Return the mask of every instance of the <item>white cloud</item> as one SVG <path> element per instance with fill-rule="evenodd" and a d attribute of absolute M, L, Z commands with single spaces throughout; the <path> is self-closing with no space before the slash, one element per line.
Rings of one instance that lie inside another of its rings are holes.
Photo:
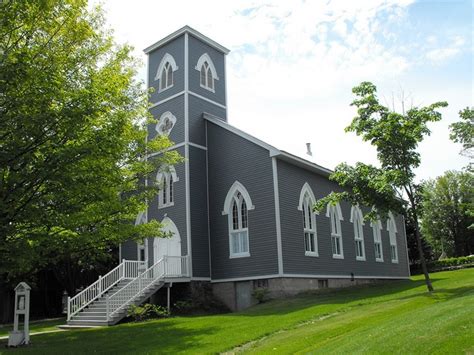
<path fill-rule="evenodd" d="M 390 92 L 400 84 L 399 80 L 423 60 L 437 64 L 448 60 L 459 53 L 465 44 L 462 37 L 450 38 L 449 45 L 442 47 L 438 46 L 440 36 L 425 36 L 423 42 L 400 41 L 393 27 L 402 26 L 413 0 L 321 1 L 288 1 L 244 0 L 237 2 L 202 0 L 198 2 L 179 0 L 164 2 L 145 0 L 132 3 L 124 0 L 109 0 L 104 3 L 109 24 L 114 28 L 118 42 L 128 42 L 137 48 L 136 54 L 144 58 L 141 50 L 186 24 L 231 49 L 227 62 L 229 111 L 231 123 L 270 143 L 296 153 L 304 153 L 305 142 L 312 142 L 316 161 L 331 168 L 340 161 L 354 162 L 358 160 L 372 162 L 376 160 L 372 149 L 353 136 L 345 134 L 343 130 L 354 115 L 354 109 L 349 106 L 352 99 L 351 88 L 364 80 L 373 81 Z M 419 92 L 421 87 L 413 86 L 413 92 Z"/>

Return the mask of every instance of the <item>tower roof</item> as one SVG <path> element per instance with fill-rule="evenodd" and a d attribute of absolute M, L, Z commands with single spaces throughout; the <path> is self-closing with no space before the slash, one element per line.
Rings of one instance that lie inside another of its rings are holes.
<path fill-rule="evenodd" d="M 186 25 L 178 30 L 165 37 L 152 45 L 144 49 L 144 52 L 147 54 L 169 42 L 185 33 L 188 33 L 199 39 L 212 47 L 220 52 L 224 54 L 229 54 L 230 50 L 192 28 Z"/>

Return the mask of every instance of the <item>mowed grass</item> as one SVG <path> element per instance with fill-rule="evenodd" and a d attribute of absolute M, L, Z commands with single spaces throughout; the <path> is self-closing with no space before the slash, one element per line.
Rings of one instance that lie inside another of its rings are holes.
<path fill-rule="evenodd" d="M 65 323 L 65 318 L 61 318 L 57 319 L 52 319 L 44 321 L 34 321 L 30 322 L 30 334 L 47 331 L 54 331 L 58 330 L 57 326 Z M 13 330 L 13 324 L 8 324 L 6 325 L 0 325 L 0 337 L 8 336 L 9 332 Z M 20 321 L 20 326 L 23 327 L 23 317 Z"/>
<path fill-rule="evenodd" d="M 32 336 L 30 347 L 6 350 L 1 348 L 0 353 L 78 353 L 176 353 L 180 352 L 195 353 L 244 352 L 267 353 L 398 353 L 402 354 L 437 353 L 474 353 L 474 268 L 456 271 L 432 274 L 436 291 L 432 294 L 427 293 L 422 276 L 417 276 L 409 280 L 333 291 L 322 294 L 307 294 L 289 299 L 271 301 L 242 312 L 221 315 L 186 317 L 177 317 L 140 323 L 128 323 L 113 327 L 54 333 Z"/>

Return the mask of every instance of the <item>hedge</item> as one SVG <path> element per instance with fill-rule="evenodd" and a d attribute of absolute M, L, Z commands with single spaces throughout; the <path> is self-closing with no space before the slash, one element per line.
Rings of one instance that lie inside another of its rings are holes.
<path fill-rule="evenodd" d="M 450 258 L 428 262 L 427 265 L 429 272 L 438 271 L 461 268 L 474 267 L 474 254 L 469 256 L 460 257 L 454 258 Z M 411 273 L 416 274 L 421 273 L 421 264 L 417 263 L 411 265 Z"/>

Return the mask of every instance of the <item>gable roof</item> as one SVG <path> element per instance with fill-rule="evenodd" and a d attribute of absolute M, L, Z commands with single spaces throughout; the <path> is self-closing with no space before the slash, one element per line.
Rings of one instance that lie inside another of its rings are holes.
<path fill-rule="evenodd" d="M 204 119 L 237 135 L 269 151 L 269 156 L 278 158 L 291 164 L 317 173 L 327 177 L 334 171 L 323 167 L 310 161 L 285 151 L 279 149 L 247 133 L 229 124 L 221 118 L 205 112 L 203 114 Z"/>
<path fill-rule="evenodd" d="M 188 33 L 199 39 L 220 52 L 224 54 L 229 54 L 230 50 L 223 46 L 206 36 L 187 25 L 186 25 L 150 46 L 144 49 L 144 53 L 147 54 L 156 49 L 162 46 L 185 33 Z"/>

